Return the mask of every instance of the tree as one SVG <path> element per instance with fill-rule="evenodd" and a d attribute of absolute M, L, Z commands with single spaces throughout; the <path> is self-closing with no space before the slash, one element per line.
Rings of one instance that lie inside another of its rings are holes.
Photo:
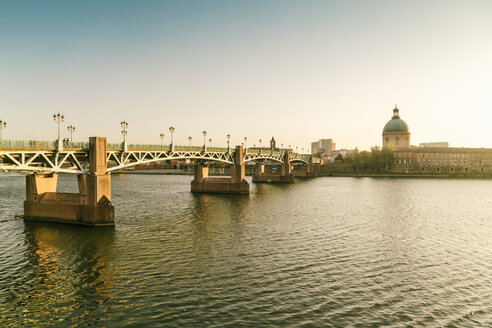
<path fill-rule="evenodd" d="M 370 153 L 367 151 L 363 151 L 359 152 L 358 149 L 355 149 L 352 155 L 352 165 L 354 169 L 355 172 L 365 172 L 367 171 L 369 167 L 370 157 Z"/>
<path fill-rule="evenodd" d="M 385 171 L 388 172 L 393 167 L 394 163 L 394 150 L 392 147 L 386 146 L 384 146 L 381 152 L 382 160 L 384 164 Z"/>

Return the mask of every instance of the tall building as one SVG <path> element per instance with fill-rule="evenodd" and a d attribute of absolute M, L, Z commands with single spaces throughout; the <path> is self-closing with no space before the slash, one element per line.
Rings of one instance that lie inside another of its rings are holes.
<path fill-rule="evenodd" d="M 333 142 L 333 139 L 320 139 L 319 141 L 313 142 L 311 144 L 311 154 L 329 154 L 333 151 L 336 150 L 336 143 Z"/>
<path fill-rule="evenodd" d="M 387 122 L 383 130 L 382 137 L 382 141 L 383 147 L 388 146 L 392 147 L 396 149 L 403 148 L 410 148 L 410 131 L 408 126 L 406 122 L 401 119 L 399 115 L 399 110 L 395 104 L 395 108 L 393 110 L 393 116 L 391 120 Z"/>

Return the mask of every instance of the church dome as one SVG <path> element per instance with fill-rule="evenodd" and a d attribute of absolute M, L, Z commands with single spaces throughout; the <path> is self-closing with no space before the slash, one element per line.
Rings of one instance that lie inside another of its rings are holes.
<path fill-rule="evenodd" d="M 395 105 L 395 109 L 393 111 L 393 116 L 391 120 L 387 122 L 383 130 L 383 134 L 388 133 L 409 133 L 410 131 L 408 126 L 406 122 L 400 118 L 399 114 L 399 110 Z"/>

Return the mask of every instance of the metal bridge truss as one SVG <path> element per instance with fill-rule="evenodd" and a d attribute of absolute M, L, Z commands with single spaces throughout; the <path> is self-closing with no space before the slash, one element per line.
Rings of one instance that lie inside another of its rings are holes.
<path fill-rule="evenodd" d="M 62 151 L 58 152 L 53 150 L 10 150 L 4 149 L 0 151 L 0 171 L 17 172 L 58 172 L 79 174 L 88 172 L 88 168 L 89 150 Z M 227 164 L 234 164 L 234 152 L 220 151 L 216 151 L 206 152 L 194 150 L 178 150 L 173 152 L 167 151 L 144 150 L 132 151 L 117 151 L 109 150 L 107 153 L 108 167 L 108 171 L 113 171 L 137 165 L 170 160 L 181 160 L 188 159 L 196 161 L 210 161 L 221 162 Z M 245 152 L 243 159 L 244 163 L 252 161 L 270 161 L 283 163 L 283 153 L 279 152 Z M 311 155 L 307 155 L 290 153 L 290 161 L 294 163 L 299 161 L 308 165 Z M 320 159 L 313 156 L 313 163 L 319 163 Z"/>
<path fill-rule="evenodd" d="M 107 155 L 108 165 L 108 171 L 112 171 L 137 165 L 170 160 L 179 160 L 188 159 L 210 161 L 216 161 L 229 164 L 234 164 L 234 153 L 226 152 L 213 152 L 191 151 L 178 151 L 180 150 L 172 152 L 166 151 L 129 151 L 125 152 L 117 151 L 108 151 Z M 114 166 L 110 165 L 115 162 Z"/>
<path fill-rule="evenodd" d="M 86 173 L 88 170 L 88 151 L 65 151 L 57 152 L 53 150 L 0 150 L 0 171 L 25 172 L 54 172 L 77 173 Z"/>

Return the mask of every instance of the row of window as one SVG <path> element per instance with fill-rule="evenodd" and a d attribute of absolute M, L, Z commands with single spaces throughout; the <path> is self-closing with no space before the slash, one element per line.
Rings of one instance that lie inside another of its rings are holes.
<path fill-rule="evenodd" d="M 423 164 L 427 163 L 429 165 L 442 165 L 447 166 L 448 164 L 447 160 L 441 161 L 433 160 L 423 160 L 417 159 L 418 164 Z M 469 164 L 467 160 L 451 160 L 450 162 L 449 160 L 449 165 L 455 165 L 453 166 L 461 165 L 459 166 L 467 165 Z M 409 164 L 409 165 L 413 164 L 411 159 L 400 159 L 398 160 L 394 160 L 394 164 L 405 165 Z M 476 166 L 478 165 L 483 166 L 484 166 L 485 162 L 483 161 L 479 161 L 481 162 L 475 162 L 475 164 L 471 164 Z"/>
<path fill-rule="evenodd" d="M 441 172 L 441 169 L 439 168 L 435 168 L 436 173 L 437 172 Z M 425 166 L 424 168 L 423 166 L 421 169 L 422 172 L 425 172 L 426 170 Z M 450 168 L 450 172 L 452 173 L 454 172 L 454 168 Z M 465 172 L 468 172 L 468 168 L 466 166 L 464 169 Z M 481 172 L 484 172 L 484 168 L 482 166 L 480 169 Z M 432 171 L 432 168 L 431 170 L 427 170 L 428 171 Z"/>
<path fill-rule="evenodd" d="M 395 145 L 399 145 L 399 141 L 400 141 L 399 137 L 396 137 L 395 140 Z M 386 140 L 386 144 L 388 144 L 390 141 L 389 137 L 386 137 L 385 140 Z M 406 139 L 407 144 L 409 139 L 407 136 Z"/>
<path fill-rule="evenodd" d="M 429 154 L 421 153 L 417 153 L 417 154 L 409 152 L 409 153 L 402 152 L 398 152 L 396 157 L 411 157 L 415 154 L 417 158 L 446 158 L 471 158 L 473 154 L 459 154 L 439 153 L 427 153 Z"/>

